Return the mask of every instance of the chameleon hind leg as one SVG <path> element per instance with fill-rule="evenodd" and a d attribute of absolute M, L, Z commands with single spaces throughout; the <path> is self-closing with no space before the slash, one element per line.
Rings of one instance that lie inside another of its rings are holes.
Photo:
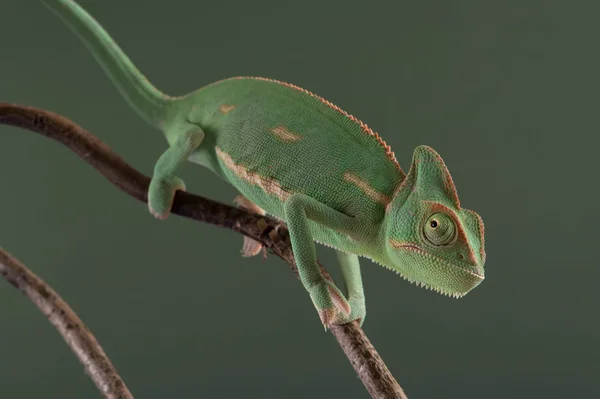
<path fill-rule="evenodd" d="M 185 162 L 192 153 L 202 142 L 205 136 L 204 132 L 199 126 L 187 123 L 180 125 L 168 132 L 169 136 L 175 137 L 170 146 L 160 157 L 155 164 L 153 176 L 149 187 L 148 196 L 148 205 L 150 213 L 157 218 L 161 219 L 165 219 L 169 216 L 174 196 L 176 190 L 180 190 L 185 191 L 185 184 L 176 174 L 182 163 Z"/>
<path fill-rule="evenodd" d="M 259 242 L 244 235 L 243 240 L 243 246 L 241 251 L 242 257 L 251 257 L 259 254 L 262 250 L 263 254 L 263 258 L 266 258 L 266 250 L 263 245 Z M 238 207 L 247 211 L 255 213 L 261 215 L 265 215 L 266 213 L 263 209 L 258 206 L 242 195 L 235 196 L 234 202 L 238 204 Z"/>
<path fill-rule="evenodd" d="M 332 324 L 342 324 L 350 321 L 351 306 L 342 293 L 333 282 L 324 277 L 317 262 L 315 245 L 309 225 L 310 220 L 344 234 L 355 236 L 359 231 L 359 223 L 356 218 L 346 215 L 304 194 L 293 194 L 285 201 L 284 208 L 294 255 L 299 276 L 303 285 L 308 292 L 325 328 Z M 352 268 L 354 264 L 346 262 Z M 357 285 L 351 286 L 355 289 Z"/>

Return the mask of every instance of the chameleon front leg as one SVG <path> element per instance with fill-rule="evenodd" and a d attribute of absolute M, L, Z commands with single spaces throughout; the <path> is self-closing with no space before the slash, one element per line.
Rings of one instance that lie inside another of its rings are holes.
<path fill-rule="evenodd" d="M 302 284 L 309 293 L 312 301 L 317 310 L 321 320 L 326 329 L 329 324 L 341 324 L 350 321 L 351 306 L 336 285 L 324 277 L 317 262 L 315 244 L 309 226 L 309 220 L 313 221 L 338 232 L 355 237 L 359 232 L 359 223 L 356 218 L 344 214 L 304 194 L 293 194 L 285 201 L 284 209 L 297 268 Z"/>
<path fill-rule="evenodd" d="M 181 165 L 203 141 L 205 135 L 202 129 L 198 126 L 187 123 L 176 128 L 174 132 L 169 132 L 169 135 L 174 135 L 175 139 L 168 149 L 163 153 L 156 163 L 154 169 L 154 173 L 149 187 L 148 196 L 148 205 L 150 213 L 157 218 L 161 219 L 165 219 L 169 216 L 174 196 L 176 190 L 180 190 L 185 191 L 185 185 L 182 179 L 176 176 L 177 171 Z"/>
<path fill-rule="evenodd" d="M 348 300 L 351 307 L 351 311 L 347 321 L 356 320 L 358 319 L 361 327 L 366 317 L 366 312 L 365 297 L 360 268 L 359 260 L 357 255 L 336 250 L 336 253 L 346 287 Z"/>

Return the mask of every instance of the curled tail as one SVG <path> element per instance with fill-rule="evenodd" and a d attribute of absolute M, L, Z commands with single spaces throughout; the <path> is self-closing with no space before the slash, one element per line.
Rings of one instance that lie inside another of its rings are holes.
<path fill-rule="evenodd" d="M 95 19 L 73 0 L 44 0 L 43 2 L 69 26 L 86 45 L 129 104 L 145 121 L 157 128 L 160 120 L 165 116 L 165 107 L 172 99 L 152 85 Z"/>

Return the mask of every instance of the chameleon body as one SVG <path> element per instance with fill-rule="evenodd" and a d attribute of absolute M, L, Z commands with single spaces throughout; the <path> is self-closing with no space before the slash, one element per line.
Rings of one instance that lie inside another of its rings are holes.
<path fill-rule="evenodd" d="M 159 219 L 168 217 L 175 190 L 185 190 L 184 182 L 177 177 L 178 168 L 187 160 L 207 167 L 232 185 L 243 195 L 235 199 L 239 204 L 255 213 L 271 215 L 287 223 L 301 281 L 308 292 L 325 326 L 357 320 L 364 322 L 366 310 L 358 257 L 366 257 L 417 284 L 454 297 L 462 297 L 484 279 L 484 224 L 477 213 L 461 207 L 453 181 L 441 157 L 430 147 L 420 146 L 415 149 L 408 174 L 402 170 L 389 146 L 365 124 L 328 101 L 300 87 L 268 78 L 238 77 L 218 81 L 180 97 L 167 96 L 152 85 L 104 30 L 84 9 L 71 0 L 45 0 L 46 5 L 68 24 L 87 46 L 130 105 L 150 124 L 164 133 L 169 146 L 156 163 L 148 195 L 150 212 Z M 315 242 L 334 247 L 346 286 L 346 295 L 323 276 L 316 261 Z M 260 244 L 249 241 L 244 244 L 244 255 L 254 255 L 260 252 Z"/>

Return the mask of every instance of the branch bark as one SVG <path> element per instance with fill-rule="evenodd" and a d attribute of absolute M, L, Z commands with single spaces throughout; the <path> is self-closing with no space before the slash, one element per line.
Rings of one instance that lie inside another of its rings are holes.
<path fill-rule="evenodd" d="M 45 110 L 32 107 L 0 102 L 0 123 L 34 131 L 59 142 L 69 148 L 124 192 L 143 202 L 147 202 L 147 194 L 150 178 L 131 167 L 105 144 L 93 135 L 72 121 L 58 114 Z M 172 213 L 232 230 L 259 241 L 273 253 L 288 263 L 293 271 L 297 274 L 288 231 L 284 224 L 270 217 L 249 213 L 242 209 L 222 204 L 212 200 L 184 192 L 177 191 L 172 206 Z M 390 398 L 407 399 L 404 393 L 358 323 L 354 322 L 339 326 L 332 326 L 331 330 L 361 380 L 373 398 Z M 17 287 L 23 291 L 54 292 L 40 280 L 20 279 L 22 286 Z M 71 324 L 84 326 L 79 319 L 72 319 Z M 68 317 L 77 317 L 71 311 L 64 314 Z M 93 335 L 85 328 L 79 333 Z M 64 331 L 57 327 L 62 335 L 67 339 Z M 88 351 L 88 358 L 94 359 L 92 353 Z M 58 302 L 53 302 L 48 304 L 55 307 Z M 110 384 L 110 379 L 104 381 L 104 385 Z M 108 396 L 103 392 L 108 399 L 119 396 Z M 132 396 L 120 396 L 125 398 Z"/>

